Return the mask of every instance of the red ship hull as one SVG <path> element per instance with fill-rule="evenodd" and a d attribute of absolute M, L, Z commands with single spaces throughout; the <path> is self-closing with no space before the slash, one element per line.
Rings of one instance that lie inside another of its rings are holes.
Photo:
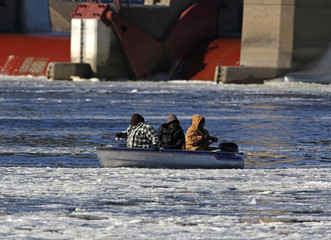
<path fill-rule="evenodd" d="M 215 70 L 217 66 L 239 66 L 240 64 L 241 38 L 219 38 L 200 45 L 194 49 L 191 54 L 187 57 L 188 67 L 186 74 L 186 78 L 192 80 L 200 80 L 213 81 L 215 76 Z"/>
<path fill-rule="evenodd" d="M 49 62 L 70 62 L 70 34 L 57 34 L 50 33 L 46 34 L 0 34 L 0 74 L 5 75 L 11 75 L 18 76 L 23 75 L 42 76 L 46 76 L 46 70 Z"/>

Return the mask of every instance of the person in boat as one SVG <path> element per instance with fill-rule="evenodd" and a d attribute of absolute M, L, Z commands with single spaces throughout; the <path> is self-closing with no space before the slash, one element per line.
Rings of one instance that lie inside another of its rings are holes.
<path fill-rule="evenodd" d="M 126 131 L 122 132 L 116 133 L 116 137 L 121 138 L 126 138 L 126 144 L 128 148 L 152 148 L 157 151 L 159 150 L 158 143 L 159 145 L 159 139 L 153 128 L 153 127 L 146 123 L 144 123 L 144 119 L 141 115 L 137 114 L 133 114 L 131 118 L 130 125 Z"/>
<path fill-rule="evenodd" d="M 195 114 L 192 119 L 192 124 L 188 130 L 185 137 L 185 150 L 202 151 L 210 151 L 218 149 L 215 147 L 209 147 L 209 145 L 213 143 L 218 141 L 217 137 L 211 136 L 210 135 L 208 131 L 204 128 L 205 124 L 205 119 L 202 115 Z"/>
<path fill-rule="evenodd" d="M 172 113 L 168 115 L 166 122 L 159 127 L 157 134 L 159 138 L 159 144 L 160 148 L 167 149 L 182 149 L 183 146 L 185 142 L 185 137 L 184 132 L 182 128 L 178 119 L 175 114 Z"/>

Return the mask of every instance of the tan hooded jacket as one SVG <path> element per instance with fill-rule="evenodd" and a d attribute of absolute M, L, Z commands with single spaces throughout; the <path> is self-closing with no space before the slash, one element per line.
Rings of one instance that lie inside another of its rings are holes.
<path fill-rule="evenodd" d="M 186 143 L 185 148 L 187 150 L 208 150 L 208 148 L 210 144 L 208 141 L 208 137 L 210 137 L 209 133 L 206 129 L 198 130 L 198 126 L 204 117 L 200 115 L 197 114 L 193 116 L 192 120 L 192 124 L 188 130 L 187 131 L 185 138 Z"/>

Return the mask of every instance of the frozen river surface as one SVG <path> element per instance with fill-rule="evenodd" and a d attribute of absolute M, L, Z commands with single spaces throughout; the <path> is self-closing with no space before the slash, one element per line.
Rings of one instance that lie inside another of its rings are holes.
<path fill-rule="evenodd" d="M 270 83 L 262 85 L 216 85 L 209 83 L 167 82 L 50 82 L 43 79 L 25 79 L 0 77 L 0 239 L 329 239 L 331 234 L 331 167 L 330 127 L 331 85 L 294 83 Z M 245 170 L 209 170 L 129 169 L 99 169 L 94 147 L 103 144 L 116 144 L 114 133 L 127 128 L 131 114 L 136 112 L 142 114 L 154 128 L 158 128 L 172 111 L 178 116 L 185 131 L 190 125 L 192 115 L 198 113 L 206 117 L 206 128 L 220 139 L 237 142 L 241 151 L 246 152 Z"/>
<path fill-rule="evenodd" d="M 210 239 L 330 239 L 331 231 L 331 168 L 311 168 L 220 170 L 185 170 L 149 169 L 58 168 L 3 167 L 0 174 L 1 179 L 0 210 L 0 239 L 7 239 Z"/>

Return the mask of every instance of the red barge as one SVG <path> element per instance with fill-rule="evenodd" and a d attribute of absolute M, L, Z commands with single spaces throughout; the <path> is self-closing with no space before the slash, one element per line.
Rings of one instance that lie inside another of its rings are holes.
<path fill-rule="evenodd" d="M 5 75 L 21 76 L 23 75 L 42 76 L 46 76 L 46 71 L 47 67 L 50 62 L 70 62 L 70 34 L 52 34 L 46 33 L 44 34 L 0 34 L 0 74 Z"/>

